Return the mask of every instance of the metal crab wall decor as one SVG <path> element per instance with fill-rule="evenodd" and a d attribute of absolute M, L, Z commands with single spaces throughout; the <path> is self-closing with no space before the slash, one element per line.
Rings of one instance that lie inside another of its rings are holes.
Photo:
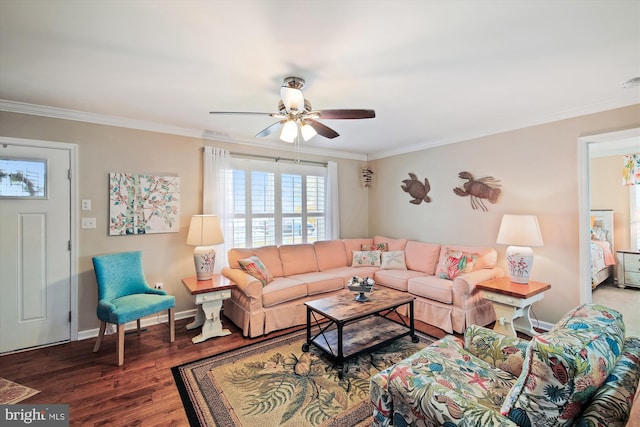
<path fill-rule="evenodd" d="M 490 203 L 495 204 L 501 192 L 499 183 L 500 181 L 491 176 L 484 177 L 476 180 L 471 173 L 464 171 L 458 174 L 459 178 L 468 180 L 463 184 L 463 188 L 457 187 L 453 189 L 454 193 L 462 197 L 469 196 L 472 208 L 475 210 L 479 208 L 486 212 L 488 210 L 482 199 L 487 199 Z"/>
<path fill-rule="evenodd" d="M 431 198 L 427 195 L 430 190 L 430 186 L 429 182 L 426 177 L 424 181 L 424 184 L 418 179 L 416 175 L 412 173 L 408 173 L 410 179 L 403 180 L 403 185 L 401 185 L 401 189 L 409 194 L 414 199 L 409 201 L 410 203 L 418 205 L 423 201 L 428 203 L 431 202 Z"/>

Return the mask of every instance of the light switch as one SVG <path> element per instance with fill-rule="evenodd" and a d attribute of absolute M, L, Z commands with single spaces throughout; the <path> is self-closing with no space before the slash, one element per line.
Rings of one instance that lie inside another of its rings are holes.
<path fill-rule="evenodd" d="M 91 200 L 89 199 L 83 199 L 81 202 L 81 209 L 84 211 L 90 211 L 91 209 Z"/>
<path fill-rule="evenodd" d="M 95 229 L 96 227 L 96 218 L 82 218 L 82 229 Z"/>

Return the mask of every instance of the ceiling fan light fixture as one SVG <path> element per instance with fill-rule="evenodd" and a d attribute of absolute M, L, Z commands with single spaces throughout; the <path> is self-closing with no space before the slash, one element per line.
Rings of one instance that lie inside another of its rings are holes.
<path fill-rule="evenodd" d="M 293 120 L 289 120 L 283 125 L 280 137 L 281 140 L 289 143 L 293 143 L 297 137 L 298 131 L 297 123 Z"/>
<path fill-rule="evenodd" d="M 308 141 L 312 138 L 317 135 L 317 131 L 308 123 L 303 122 L 302 126 L 301 127 L 301 133 L 303 137 L 304 141 Z"/>
<path fill-rule="evenodd" d="M 304 111 L 305 107 L 305 101 L 303 93 L 300 89 L 293 88 L 285 86 L 281 86 L 281 97 L 283 101 L 286 111 L 293 113 L 300 113 Z"/>

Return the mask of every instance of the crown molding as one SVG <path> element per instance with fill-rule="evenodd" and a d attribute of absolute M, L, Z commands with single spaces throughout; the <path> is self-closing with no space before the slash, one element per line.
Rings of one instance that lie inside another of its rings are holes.
<path fill-rule="evenodd" d="M 10 112 L 51 118 L 76 121 L 159 133 L 175 135 L 207 140 L 239 144 L 247 146 L 285 151 L 289 151 L 293 144 L 285 144 L 266 140 L 259 141 L 234 137 L 230 134 L 211 130 L 204 130 L 174 127 L 152 122 L 114 116 L 79 111 L 0 99 L 0 111 Z M 296 150 L 301 154 L 305 154 L 365 161 L 366 155 L 335 150 L 329 150 L 311 147 L 307 145 L 299 145 Z"/>
<path fill-rule="evenodd" d="M 379 151 L 369 155 L 369 160 L 374 160 L 404 154 L 411 153 L 436 147 L 470 140 L 488 136 L 553 122 L 625 107 L 640 104 L 640 99 L 635 99 L 625 94 L 625 95 L 599 103 L 592 104 L 578 108 L 561 111 L 548 115 L 529 119 L 513 125 L 502 127 L 484 129 L 467 135 L 458 135 L 453 138 L 444 139 L 419 143 L 389 150 Z"/>

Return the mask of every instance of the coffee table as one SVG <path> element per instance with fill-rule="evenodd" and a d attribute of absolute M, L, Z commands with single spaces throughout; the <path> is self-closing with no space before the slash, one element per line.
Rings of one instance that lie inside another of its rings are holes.
<path fill-rule="evenodd" d="M 413 304 L 415 297 L 408 293 L 378 286 L 368 295 L 369 300 L 365 302 L 355 302 L 355 295 L 350 293 L 337 295 L 306 302 L 307 311 L 306 340 L 302 347 L 303 352 L 309 351 L 310 345 L 314 345 L 334 358 L 337 362 L 339 379 L 343 376 L 345 360 L 364 352 L 373 350 L 401 337 L 411 336 L 413 342 L 417 343 L 419 339 L 415 334 L 414 321 L 414 308 Z M 398 307 L 409 304 L 409 324 L 407 324 L 397 311 Z M 317 326 L 319 329 L 316 335 L 312 336 L 312 326 Z M 391 313 L 396 313 L 399 322 L 388 317 Z"/>

